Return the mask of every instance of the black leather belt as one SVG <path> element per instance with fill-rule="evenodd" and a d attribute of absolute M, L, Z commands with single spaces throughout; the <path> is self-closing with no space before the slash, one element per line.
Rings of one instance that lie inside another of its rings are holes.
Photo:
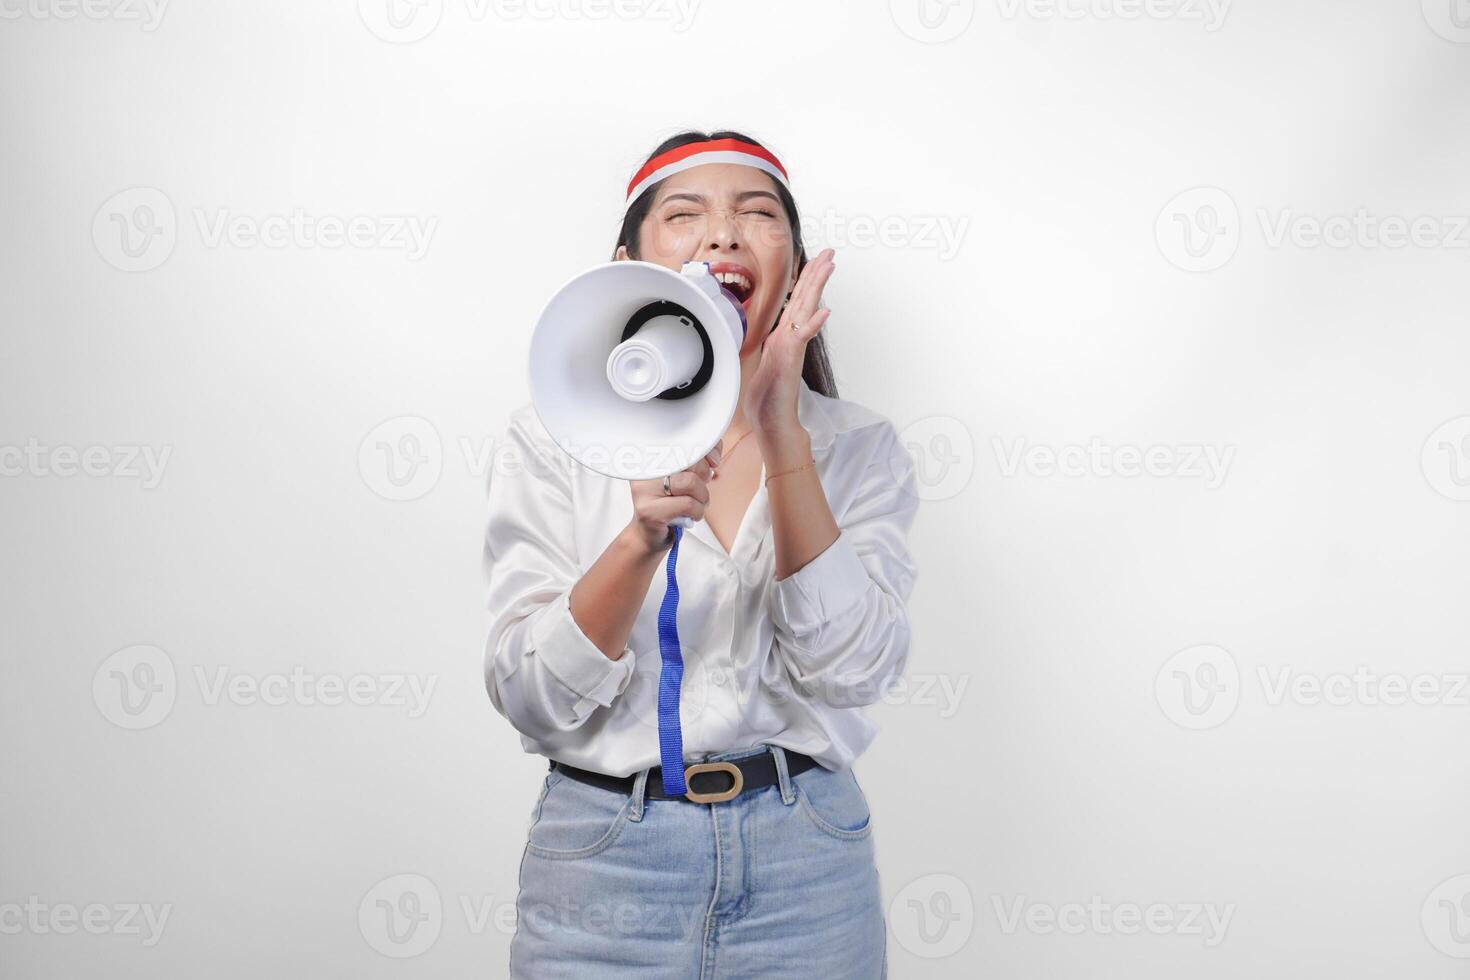
<path fill-rule="evenodd" d="M 682 796 L 665 794 L 663 787 L 661 766 L 649 768 L 645 786 L 645 797 L 653 799 L 677 799 L 697 803 L 714 803 L 732 799 L 744 792 L 779 784 L 774 754 L 767 750 L 758 754 L 734 760 L 690 764 L 685 770 L 685 780 L 688 792 Z M 631 795 L 638 774 L 618 777 L 578 768 L 551 759 L 549 768 L 561 771 L 568 777 L 626 795 Z M 820 764 L 811 756 L 785 749 L 788 775 L 793 776 Z"/>

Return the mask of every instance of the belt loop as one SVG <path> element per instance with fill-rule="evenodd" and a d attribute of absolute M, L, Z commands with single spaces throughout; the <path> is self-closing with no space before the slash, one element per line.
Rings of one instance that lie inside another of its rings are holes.
<path fill-rule="evenodd" d="M 645 789 L 650 770 L 645 768 L 637 773 L 631 794 L 632 804 L 630 815 L 630 819 L 636 822 L 641 821 L 644 813 L 646 796 Z"/>
<path fill-rule="evenodd" d="M 788 771 L 786 755 L 782 747 L 770 744 L 769 749 L 774 758 L 780 793 L 783 804 L 788 805 L 792 804 L 795 798 L 794 787 Z"/>

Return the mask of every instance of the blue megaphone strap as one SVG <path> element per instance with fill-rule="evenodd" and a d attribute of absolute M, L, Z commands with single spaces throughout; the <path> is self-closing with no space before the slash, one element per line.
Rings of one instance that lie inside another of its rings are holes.
<path fill-rule="evenodd" d="M 658 700 L 658 722 L 662 779 L 664 793 L 683 796 L 688 790 L 685 782 L 680 721 L 680 694 L 683 672 L 683 663 L 677 629 L 677 610 L 679 594 L 676 576 L 676 562 L 683 531 L 682 527 L 673 525 L 674 540 L 666 562 L 667 589 L 659 611 L 658 626 L 661 666 Z"/>

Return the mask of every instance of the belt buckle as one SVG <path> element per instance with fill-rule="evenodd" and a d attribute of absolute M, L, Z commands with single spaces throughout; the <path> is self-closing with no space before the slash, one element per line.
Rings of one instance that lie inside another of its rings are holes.
<path fill-rule="evenodd" d="M 685 797 L 692 802 L 701 803 L 711 803 L 722 802 L 733 798 L 739 794 L 743 787 L 743 772 L 739 767 L 727 761 L 694 764 L 685 769 L 686 791 Z M 691 777 L 699 773 L 721 771 L 731 773 L 733 785 L 728 790 L 712 793 L 699 793 L 693 790 Z"/>

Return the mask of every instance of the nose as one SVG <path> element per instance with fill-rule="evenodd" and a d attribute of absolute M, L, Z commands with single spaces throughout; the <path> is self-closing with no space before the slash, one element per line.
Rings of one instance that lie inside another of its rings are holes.
<path fill-rule="evenodd" d="M 720 210 L 712 214 L 708 222 L 705 242 L 702 249 L 706 252 L 737 251 L 742 247 L 741 235 L 737 224 L 726 211 Z"/>

